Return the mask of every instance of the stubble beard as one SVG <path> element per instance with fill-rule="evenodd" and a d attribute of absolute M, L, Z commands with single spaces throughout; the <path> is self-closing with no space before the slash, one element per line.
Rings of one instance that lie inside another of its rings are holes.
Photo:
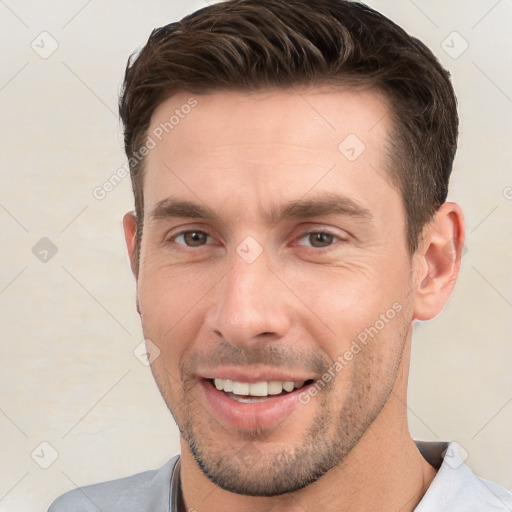
<path fill-rule="evenodd" d="M 324 388 L 310 403 L 318 400 L 320 404 L 310 426 L 306 429 L 302 438 L 293 444 L 268 442 L 274 431 L 239 432 L 238 436 L 242 443 L 233 438 L 224 444 L 215 438 L 215 431 L 220 432 L 222 438 L 229 439 L 226 431 L 200 406 L 187 398 L 187 392 L 182 387 L 182 397 L 178 400 L 157 382 L 161 392 L 198 466 L 211 482 L 225 490 L 236 494 L 252 496 L 276 496 L 297 491 L 315 482 L 333 468 L 341 465 L 380 413 L 392 392 L 398 373 L 410 325 L 402 318 L 400 327 L 396 332 L 397 337 L 392 362 L 381 375 L 376 375 L 378 357 L 373 354 L 372 347 L 368 346 L 352 360 L 354 365 L 350 390 L 340 411 L 336 414 L 333 386 Z M 283 439 L 284 426 L 277 426 Z M 207 422 L 196 421 L 198 417 L 207 418 Z M 371 343 L 380 343 L 378 337 Z"/>

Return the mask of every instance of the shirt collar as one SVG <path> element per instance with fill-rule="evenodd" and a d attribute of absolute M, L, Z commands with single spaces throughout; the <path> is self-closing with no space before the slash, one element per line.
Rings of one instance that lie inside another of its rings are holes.
<path fill-rule="evenodd" d="M 416 442 L 417 447 L 424 458 L 433 466 L 438 468 L 438 472 L 414 512 L 429 512 L 441 510 L 448 510 L 452 512 L 506 511 L 512 511 L 512 494 L 504 488 L 494 483 L 483 479 L 474 474 L 464 461 L 467 457 L 467 452 L 455 442 L 448 443 L 428 442 Z"/>
<path fill-rule="evenodd" d="M 483 510 L 496 511 L 512 511 L 512 494 L 501 486 L 478 477 L 471 470 L 464 462 L 467 453 L 454 442 L 430 442 L 414 441 L 424 459 L 438 471 L 434 479 L 414 512 L 430 512 L 440 510 L 448 510 L 452 512 L 477 512 Z M 169 512 L 181 512 L 184 508 L 181 491 L 180 478 L 180 458 L 176 456 L 176 462 L 173 467 L 170 480 L 169 507 Z"/>

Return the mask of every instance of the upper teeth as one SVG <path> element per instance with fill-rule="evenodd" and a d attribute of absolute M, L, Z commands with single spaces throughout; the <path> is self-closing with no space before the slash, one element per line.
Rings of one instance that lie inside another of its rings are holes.
<path fill-rule="evenodd" d="M 266 382 L 266 381 L 250 383 L 215 378 L 214 381 L 215 386 L 218 390 L 222 390 L 226 392 L 231 392 L 237 395 L 248 396 L 263 396 L 280 394 L 283 390 L 290 392 L 294 390 L 294 388 L 299 388 L 304 385 L 304 381 L 272 381 Z"/>

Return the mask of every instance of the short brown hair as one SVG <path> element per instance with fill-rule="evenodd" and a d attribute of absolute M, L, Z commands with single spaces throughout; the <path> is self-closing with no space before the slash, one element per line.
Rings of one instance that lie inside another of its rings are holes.
<path fill-rule="evenodd" d="M 154 30 L 142 50 L 129 58 L 119 105 L 124 129 L 125 150 L 129 160 L 137 220 L 137 258 L 143 227 L 143 161 L 132 158 L 145 141 L 153 112 L 159 104 L 177 92 L 205 93 L 215 90 L 233 90 L 252 91 L 265 88 L 283 88 L 334 83 L 346 86 L 374 86 L 385 93 L 391 107 L 393 129 L 389 136 L 388 172 L 392 182 L 401 192 L 407 217 L 407 244 L 411 254 L 416 252 L 423 227 L 445 201 L 457 143 L 458 121 L 456 100 L 449 74 L 426 46 L 384 16 L 363 4 L 345 0 L 228 0 L 202 9 L 179 21 Z"/>

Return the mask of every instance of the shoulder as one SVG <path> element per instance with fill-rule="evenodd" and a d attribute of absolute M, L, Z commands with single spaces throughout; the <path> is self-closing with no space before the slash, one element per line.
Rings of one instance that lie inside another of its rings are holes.
<path fill-rule="evenodd" d="M 493 482 L 484 479 L 479 477 L 481 483 L 484 491 L 487 496 L 491 496 L 496 505 L 496 510 L 511 512 L 512 508 L 512 490 L 507 489 Z"/>
<path fill-rule="evenodd" d="M 512 492 L 496 483 L 486 480 L 475 474 L 465 463 L 467 453 L 456 443 L 416 443 L 422 454 L 435 468 L 434 461 L 442 461 L 437 474 L 415 512 L 428 512 L 440 510 L 449 510 L 453 512 L 503 512 L 512 510 Z"/>
<path fill-rule="evenodd" d="M 136 474 L 128 477 L 78 488 L 68 492 L 57 498 L 49 508 L 48 512 L 96 512 L 100 510 L 104 512 L 141 512 L 157 510 L 168 510 L 169 504 L 171 475 L 180 456 L 176 455 L 159 469 Z"/>

